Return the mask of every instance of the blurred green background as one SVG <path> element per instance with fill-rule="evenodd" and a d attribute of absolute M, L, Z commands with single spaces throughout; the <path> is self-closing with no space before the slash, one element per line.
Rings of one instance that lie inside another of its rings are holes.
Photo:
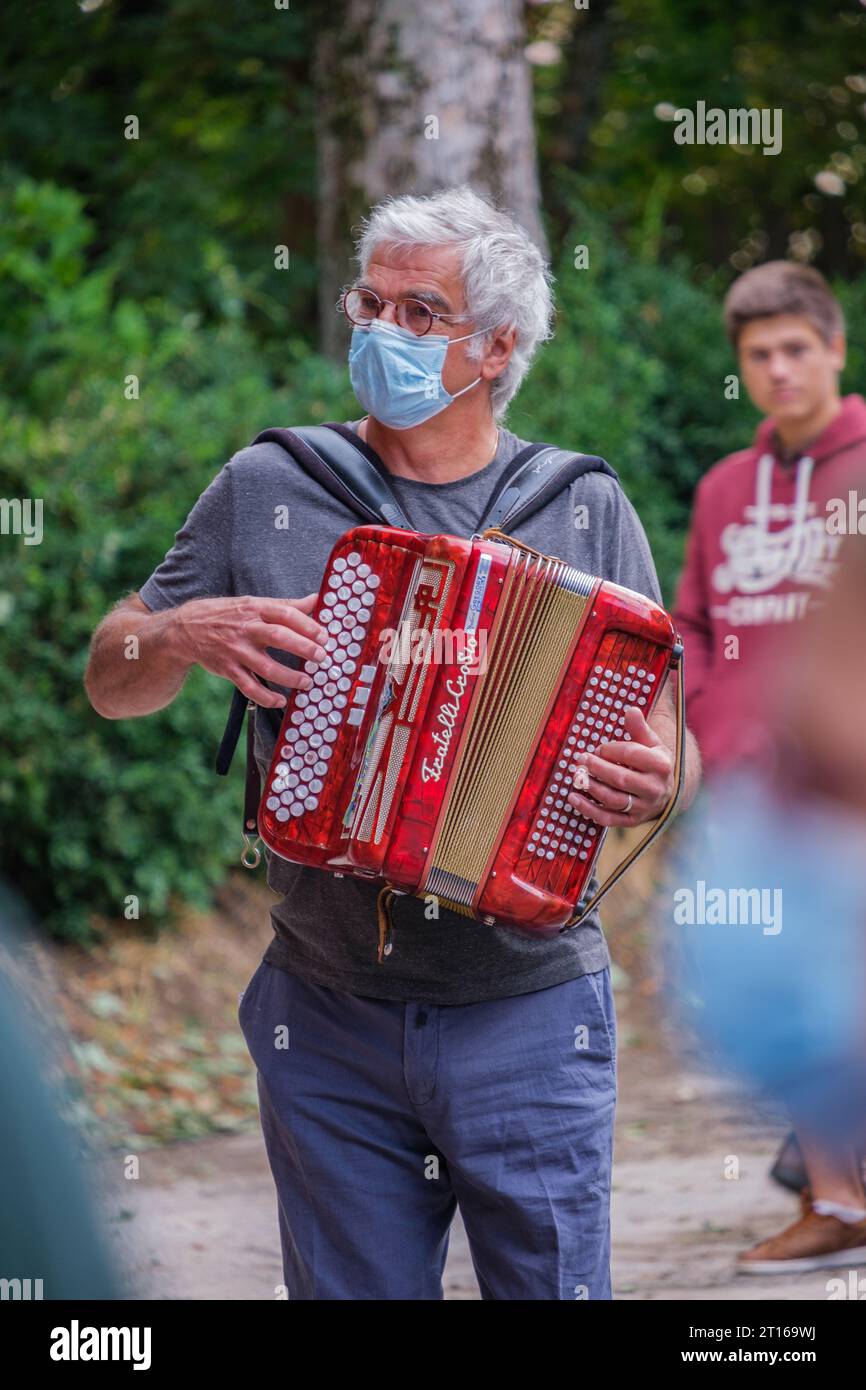
<path fill-rule="evenodd" d="M 242 757 L 225 781 L 212 771 L 230 692 L 226 682 L 194 670 L 179 701 L 148 719 L 105 722 L 90 709 L 82 684 L 92 630 L 117 598 L 139 587 L 161 558 L 196 498 L 230 455 L 268 425 L 347 419 L 358 411 L 328 314 L 327 276 L 350 274 L 351 226 L 383 189 L 357 159 L 357 143 L 377 151 L 377 118 L 398 134 L 405 108 L 372 101 L 391 68 L 409 88 L 448 77 L 424 72 L 425 46 L 416 35 L 454 17 L 444 0 L 406 0 L 401 21 L 365 19 L 363 3 L 275 7 L 183 0 L 8 6 L 0 78 L 0 496 L 44 498 L 46 537 L 38 547 L 6 535 L 0 544 L 0 739 L 0 867 L 55 935 L 85 942 L 136 893 L 149 924 L 168 922 L 181 902 L 206 907 L 237 857 Z M 770 257 L 795 256 L 829 275 L 848 313 L 850 352 L 844 390 L 863 387 L 866 236 L 866 78 L 855 63 L 866 54 L 866 10 L 858 3 L 697 4 L 692 0 L 593 0 L 591 7 L 499 0 L 512 36 L 508 61 L 526 66 L 530 104 L 508 118 L 527 121 L 538 181 L 530 188 L 556 276 L 557 326 L 505 420 L 518 435 L 602 454 L 616 468 L 648 531 L 667 602 L 672 600 L 695 481 L 719 456 L 749 442 L 757 418 L 746 398 L 726 399 L 724 380 L 737 366 L 721 331 L 720 300 L 735 273 Z M 753 148 L 680 146 L 672 140 L 672 109 L 696 104 L 783 108 L 784 151 L 772 158 Z M 411 138 L 377 170 L 390 192 L 429 191 L 442 183 Z M 479 159 L 471 176 L 477 189 L 509 198 L 508 169 Z M 130 112 L 142 121 L 138 140 L 123 136 Z M 575 268 L 576 246 L 589 246 L 589 268 Z M 289 268 L 275 268 L 276 246 L 289 247 Z M 130 375 L 140 379 L 140 399 L 127 399 Z M 382 35 L 418 67 L 397 62 Z"/>

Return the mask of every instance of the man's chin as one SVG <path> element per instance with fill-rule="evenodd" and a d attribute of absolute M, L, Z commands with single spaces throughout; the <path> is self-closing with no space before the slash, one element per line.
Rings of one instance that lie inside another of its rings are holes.
<path fill-rule="evenodd" d="M 769 401 L 766 413 L 779 423 L 793 423 L 809 417 L 812 412 L 812 407 L 802 396 L 797 395 L 785 398 L 774 397 Z"/>

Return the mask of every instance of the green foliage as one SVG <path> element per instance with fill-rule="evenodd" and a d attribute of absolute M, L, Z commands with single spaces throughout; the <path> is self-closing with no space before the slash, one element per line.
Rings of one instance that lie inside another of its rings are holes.
<path fill-rule="evenodd" d="M 660 199 L 659 242 L 664 253 L 684 252 L 699 279 L 723 267 L 727 280 L 754 263 L 791 255 L 813 261 L 827 276 L 855 277 L 866 265 L 866 80 L 861 62 L 866 36 L 866 11 L 861 4 L 807 5 L 798 0 L 774 0 L 771 6 L 740 0 L 714 6 L 703 0 L 595 0 L 586 10 L 568 13 L 571 7 L 543 6 L 534 11 L 534 37 L 554 39 L 559 62 L 539 70 L 536 83 L 540 152 L 549 206 L 556 206 L 556 179 L 562 165 L 585 176 L 587 201 L 626 239 L 639 237 L 648 199 Z M 709 109 L 756 109 L 781 113 L 781 151 L 768 156 L 754 144 L 681 144 L 674 140 L 676 107 L 694 111 L 700 101 Z"/>
<path fill-rule="evenodd" d="M 92 264 L 111 265 L 121 293 L 140 302 L 159 296 L 212 322 L 239 316 L 261 336 L 277 341 L 301 318 L 308 327 L 316 312 L 314 98 L 308 65 L 322 15 L 311 5 L 251 5 L 245 0 L 150 0 L 145 4 L 98 2 L 57 6 L 10 1 L 0 39 L 0 106 L 4 151 L 17 173 L 79 189 L 98 232 L 89 253 Z M 274 268 L 274 246 L 290 248 L 290 271 Z"/>
<path fill-rule="evenodd" d="M 346 417 L 353 408 L 344 371 L 288 343 L 277 376 L 241 323 L 204 327 L 195 315 L 158 301 L 110 300 L 103 269 L 89 270 L 83 252 L 92 234 L 75 193 L 27 181 L 0 194 L 0 318 L 8 385 L 0 397 L 0 498 L 43 499 L 42 544 L 26 545 L 23 536 L 3 535 L 0 550 L 0 743 L 0 872 L 16 883 L 49 930 L 69 937 L 86 938 L 91 913 L 121 918 L 126 895 L 139 895 L 142 921 L 159 922 L 170 916 L 177 898 L 203 905 L 238 853 L 242 758 L 224 781 L 212 769 L 231 690 L 230 684 L 195 668 L 180 698 L 162 712 L 140 719 L 105 721 L 92 710 L 82 684 L 91 633 L 112 603 L 139 587 L 159 562 L 184 517 L 225 460 L 267 425 Z M 141 399 L 126 399 L 129 376 L 139 377 Z"/>

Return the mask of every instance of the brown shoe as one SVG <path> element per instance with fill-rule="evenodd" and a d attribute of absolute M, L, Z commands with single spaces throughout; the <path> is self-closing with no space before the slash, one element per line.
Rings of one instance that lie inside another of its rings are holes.
<path fill-rule="evenodd" d="M 834 1216 L 817 1214 L 812 1207 L 812 1195 L 809 1188 L 801 1190 L 801 1217 L 778 1235 L 760 1243 L 737 1257 L 736 1268 L 739 1273 L 749 1274 L 798 1273 L 822 1268 L 866 1264 L 866 1220 L 855 1223 L 847 1223 Z"/>

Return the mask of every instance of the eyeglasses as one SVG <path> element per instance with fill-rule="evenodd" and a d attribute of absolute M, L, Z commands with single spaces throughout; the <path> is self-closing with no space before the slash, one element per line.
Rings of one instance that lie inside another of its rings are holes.
<path fill-rule="evenodd" d="M 458 323 L 471 321 L 472 315 L 445 314 L 433 311 L 423 301 L 413 298 L 408 298 L 398 301 L 383 299 L 372 291 L 364 288 L 352 288 L 343 292 L 337 306 L 353 323 L 364 326 L 377 318 L 385 304 L 392 304 L 395 308 L 398 325 L 420 337 L 429 332 L 435 320 L 447 320 Z"/>

